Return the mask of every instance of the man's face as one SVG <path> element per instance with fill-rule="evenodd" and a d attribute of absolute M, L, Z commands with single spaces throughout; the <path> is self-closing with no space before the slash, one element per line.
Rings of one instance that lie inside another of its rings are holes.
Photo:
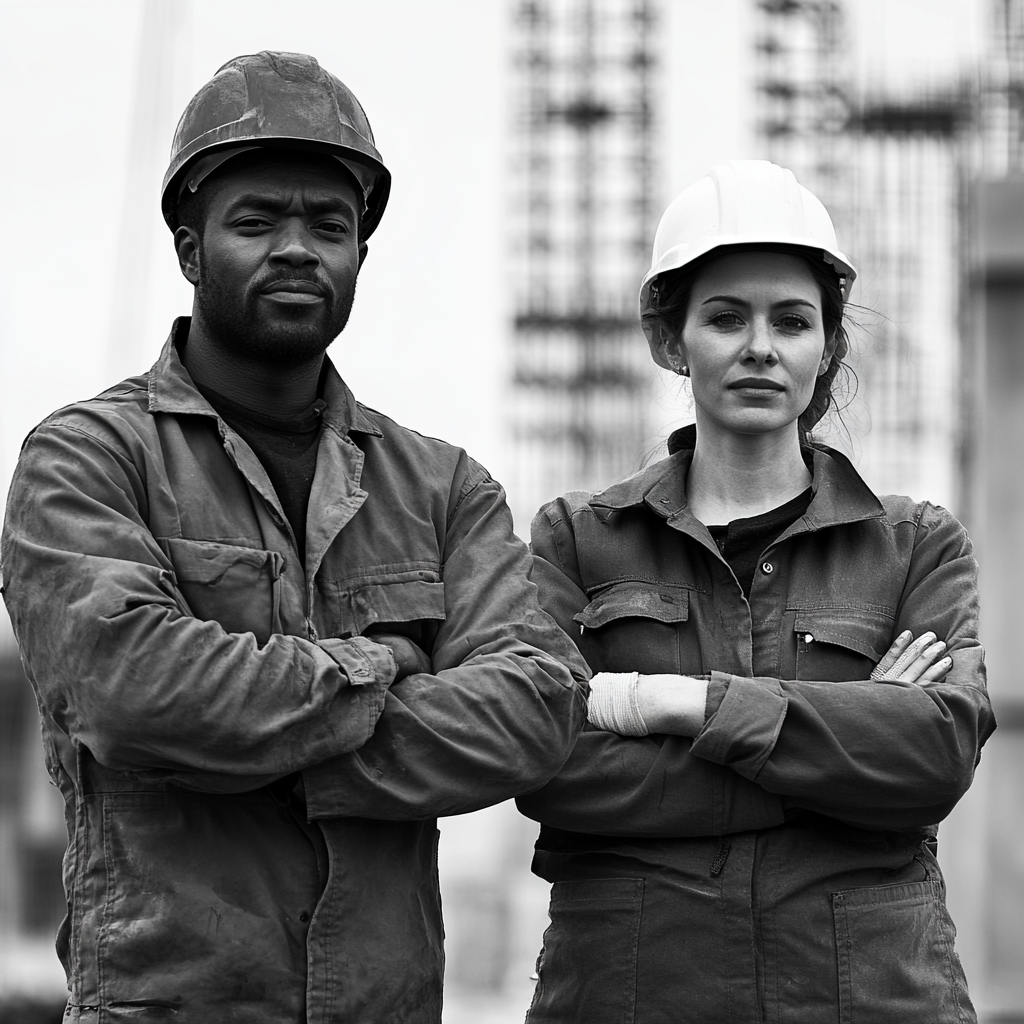
<path fill-rule="evenodd" d="M 213 339 L 236 353 L 266 362 L 284 364 L 305 361 L 323 352 L 344 328 L 350 314 L 358 271 L 365 251 L 358 238 L 362 194 L 341 166 L 334 159 L 300 154 L 267 152 L 230 162 L 199 187 L 210 189 L 204 203 L 207 214 L 202 233 L 190 231 L 196 246 L 194 276 L 185 271 L 196 287 L 196 311 Z"/>

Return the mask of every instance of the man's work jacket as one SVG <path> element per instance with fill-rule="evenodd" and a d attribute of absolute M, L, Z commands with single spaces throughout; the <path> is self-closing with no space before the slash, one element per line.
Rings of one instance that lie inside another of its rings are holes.
<path fill-rule="evenodd" d="M 69 845 L 63 869 L 69 912 L 57 940 L 71 990 L 68 1020 L 104 1024 L 126 1021 L 413 1024 L 439 1021 L 443 952 L 436 863 L 436 817 L 470 811 L 542 785 L 565 761 L 583 719 L 585 668 L 571 643 L 539 606 L 500 486 L 461 450 L 415 433 L 358 404 L 330 365 L 325 378 L 323 427 L 308 513 L 305 567 L 274 489 L 254 453 L 197 392 L 178 356 L 189 322 L 181 319 L 151 372 L 51 415 L 26 440 L 10 493 L 2 550 L 5 597 L 42 714 L 46 763 L 66 802 Z M 363 634 L 382 625 L 415 641 L 432 659 L 433 672 L 395 680 L 392 654 Z"/>

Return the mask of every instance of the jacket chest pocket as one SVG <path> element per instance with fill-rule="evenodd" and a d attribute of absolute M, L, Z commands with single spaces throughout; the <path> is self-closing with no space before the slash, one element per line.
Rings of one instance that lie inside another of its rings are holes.
<path fill-rule="evenodd" d="M 328 609 L 327 614 L 331 624 L 330 635 L 346 638 L 385 630 L 407 636 L 428 652 L 432 649 L 439 625 L 446 619 L 444 586 L 436 572 L 418 571 L 410 578 L 389 578 L 355 582 L 341 582 L 327 581 L 322 591 Z"/>
<path fill-rule="evenodd" d="M 891 644 L 895 618 L 887 613 L 873 609 L 797 609 L 794 622 L 795 651 L 795 678 L 802 680 L 829 681 L 866 680 Z"/>
<path fill-rule="evenodd" d="M 179 538 L 166 538 L 158 541 L 172 564 L 176 583 L 192 615 L 203 620 L 217 621 L 228 633 L 252 633 L 262 646 L 272 634 L 281 631 L 280 608 L 280 579 L 285 559 L 277 552 L 212 542 Z"/>
<path fill-rule="evenodd" d="M 614 584 L 594 594 L 590 603 L 573 617 L 581 631 L 580 648 L 593 671 L 657 673 L 699 672 L 700 657 L 693 631 L 685 627 L 689 617 L 689 591 L 685 589 L 635 583 Z"/>

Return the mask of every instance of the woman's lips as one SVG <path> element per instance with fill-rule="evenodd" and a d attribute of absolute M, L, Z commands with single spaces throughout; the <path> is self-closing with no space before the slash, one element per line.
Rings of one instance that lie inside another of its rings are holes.
<path fill-rule="evenodd" d="M 727 385 L 728 389 L 750 398 L 757 398 L 766 399 L 782 393 L 785 389 L 784 386 L 772 380 L 753 378 L 745 378 Z"/>

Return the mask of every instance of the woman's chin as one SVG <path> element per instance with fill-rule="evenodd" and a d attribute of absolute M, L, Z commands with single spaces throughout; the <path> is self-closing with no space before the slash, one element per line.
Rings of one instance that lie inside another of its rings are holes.
<path fill-rule="evenodd" d="M 721 433 L 742 436 L 775 435 L 791 431 L 796 435 L 796 417 L 780 415 L 775 411 L 763 410 L 744 410 L 736 415 L 713 417 L 714 427 Z"/>

